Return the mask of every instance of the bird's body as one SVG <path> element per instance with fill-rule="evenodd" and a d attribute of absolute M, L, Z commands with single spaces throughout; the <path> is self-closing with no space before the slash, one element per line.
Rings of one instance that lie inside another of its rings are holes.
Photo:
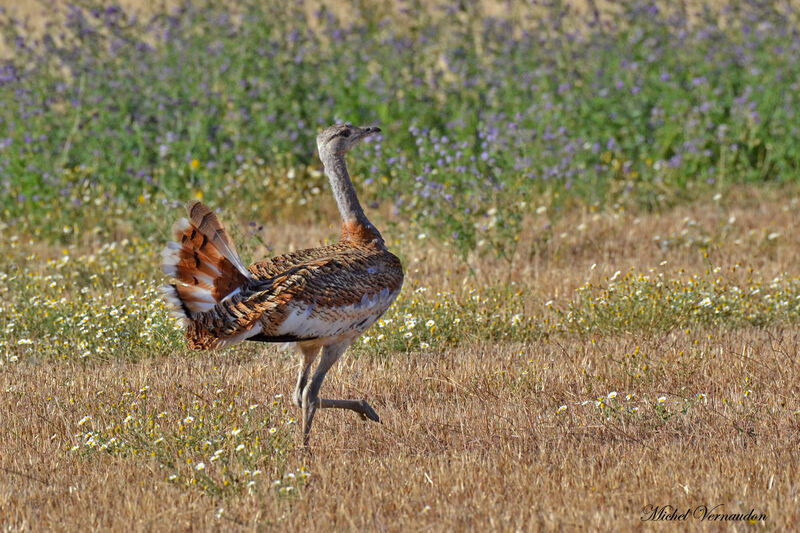
<path fill-rule="evenodd" d="M 253 264 L 247 269 L 253 277 L 234 294 L 227 295 L 207 311 L 197 314 L 187 327 L 187 342 L 191 348 L 208 349 L 231 344 L 243 340 L 274 342 L 316 341 L 322 347 L 345 338 L 358 336 L 377 320 L 395 299 L 402 283 L 402 270 L 399 260 L 387 250 L 367 244 L 341 241 L 334 245 L 297 251 Z"/>
<path fill-rule="evenodd" d="M 364 400 L 324 400 L 316 396 L 328 370 L 349 345 L 387 310 L 399 293 L 404 278 L 400 260 L 388 251 L 380 234 L 362 212 L 344 163 L 344 152 L 378 128 L 357 128 L 350 126 L 333 126 L 318 136 L 320 152 L 343 218 L 342 239 L 333 245 L 291 252 L 245 267 L 228 235 L 214 213 L 200 202 L 192 202 L 186 207 L 190 218 L 180 220 L 173 228 L 176 240 L 165 247 L 162 269 L 180 282 L 164 288 L 165 296 L 179 317 L 185 319 L 187 344 L 192 348 L 200 350 L 224 347 L 246 340 L 268 342 L 295 343 L 303 358 L 294 399 L 304 412 L 304 438 L 306 443 L 316 407 L 337 407 L 350 409 L 374 420 L 379 418 Z M 308 382 L 310 367 L 321 348 L 323 355 L 313 378 Z M 342 144 L 353 133 L 358 136 Z"/>

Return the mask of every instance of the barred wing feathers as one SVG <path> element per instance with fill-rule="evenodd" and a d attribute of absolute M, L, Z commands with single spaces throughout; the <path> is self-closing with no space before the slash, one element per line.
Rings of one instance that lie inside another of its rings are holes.
<path fill-rule="evenodd" d="M 290 253 L 250 266 L 250 273 L 254 278 L 248 287 L 199 316 L 195 316 L 187 331 L 191 346 L 200 349 L 214 348 L 247 339 L 270 342 L 282 342 L 321 339 L 323 343 L 345 337 L 355 337 L 365 330 L 386 311 L 398 294 L 403 282 L 402 266 L 396 256 L 383 249 L 344 243 L 339 243 L 332 246 Z"/>

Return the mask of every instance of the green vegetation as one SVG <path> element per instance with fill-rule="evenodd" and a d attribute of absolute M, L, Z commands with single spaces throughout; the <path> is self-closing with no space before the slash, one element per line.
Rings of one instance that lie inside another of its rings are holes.
<path fill-rule="evenodd" d="M 34 38 L 19 21 L 6 20 L 1 28 L 13 57 L 5 61 L 0 78 L 0 121 L 7 131 L 0 138 L 0 208 L 7 223 L 49 239 L 70 240 L 62 228 L 75 225 L 100 232 L 157 232 L 166 209 L 197 195 L 259 223 L 289 213 L 319 213 L 319 197 L 328 199 L 314 152 L 317 129 L 337 120 L 380 125 L 386 133 L 351 158 L 363 197 L 453 247 L 464 256 L 479 244 L 502 257 L 510 257 L 528 212 L 546 208 L 554 218 L 571 199 L 607 207 L 619 203 L 655 207 L 729 183 L 795 181 L 800 164 L 797 118 L 800 70 L 796 13 L 779 12 L 771 3 L 736 3 L 721 14 L 707 10 L 691 15 L 643 1 L 622 1 L 613 17 L 599 21 L 573 12 L 561 2 L 533 9 L 512 1 L 497 17 L 484 17 L 478 3 L 459 2 L 428 10 L 419 3 L 353 2 L 344 21 L 329 10 L 239 0 L 227 3 L 199 2 L 138 19 L 117 7 L 69 7 L 62 26 L 54 15 L 42 37 Z"/>

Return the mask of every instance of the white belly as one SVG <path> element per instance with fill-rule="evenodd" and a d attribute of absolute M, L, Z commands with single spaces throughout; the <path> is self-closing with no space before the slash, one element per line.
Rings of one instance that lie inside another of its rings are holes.
<path fill-rule="evenodd" d="M 371 326 L 392 304 L 399 293 L 399 289 L 392 292 L 385 288 L 378 293 L 364 296 L 360 302 L 351 305 L 336 307 L 323 307 L 312 304 L 301 303 L 289 304 L 290 314 L 277 329 L 277 335 L 291 335 L 300 338 L 318 339 L 321 345 L 329 345 L 349 338 L 353 340 Z"/>

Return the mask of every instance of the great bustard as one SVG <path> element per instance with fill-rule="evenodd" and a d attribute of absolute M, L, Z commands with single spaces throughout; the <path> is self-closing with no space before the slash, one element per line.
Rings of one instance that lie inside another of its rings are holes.
<path fill-rule="evenodd" d="M 381 234 L 367 218 L 359 202 L 345 163 L 345 154 L 369 135 L 379 132 L 380 128 L 333 125 L 317 136 L 318 151 L 331 185 L 342 219 L 342 238 L 334 245 L 291 252 L 245 267 L 238 255 L 234 244 L 214 213 L 202 203 L 195 201 L 187 205 L 189 219 L 180 219 L 173 228 L 177 242 L 169 242 L 163 253 L 162 271 L 179 281 L 162 289 L 177 316 L 185 319 L 187 343 L 192 349 L 203 350 L 232 345 L 245 340 L 282 343 L 294 342 L 301 356 L 301 365 L 293 399 L 303 414 L 303 442 L 307 445 L 314 415 L 318 408 L 341 408 L 353 410 L 363 417 L 379 422 L 379 417 L 365 400 L 338 400 L 319 398 L 319 391 L 326 374 L 348 347 L 388 309 L 400 291 L 403 281 L 403 271 L 399 259 L 387 250 Z M 310 368 L 322 349 L 321 359 L 309 382 Z"/>

